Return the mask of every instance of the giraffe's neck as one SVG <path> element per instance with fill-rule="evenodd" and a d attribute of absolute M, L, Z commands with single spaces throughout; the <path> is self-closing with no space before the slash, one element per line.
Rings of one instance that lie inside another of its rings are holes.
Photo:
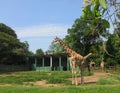
<path fill-rule="evenodd" d="M 73 55 L 77 54 L 77 53 L 68 47 L 62 40 L 58 40 L 58 41 L 60 44 L 68 54 L 69 56 L 73 56 Z"/>

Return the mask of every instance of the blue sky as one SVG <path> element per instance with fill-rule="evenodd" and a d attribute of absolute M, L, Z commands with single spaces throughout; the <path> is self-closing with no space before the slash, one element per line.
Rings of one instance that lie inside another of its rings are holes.
<path fill-rule="evenodd" d="M 40 48 L 44 51 L 48 50 L 50 44 L 54 37 L 57 36 L 61 38 L 64 38 L 65 35 L 67 35 L 67 29 L 71 27 L 73 24 L 76 18 L 79 18 L 81 15 L 82 8 L 83 4 L 83 0 L 0 0 L 0 22 L 3 23 L 4 23 L 9 26 L 15 30 L 17 35 L 21 42 L 22 41 L 28 41 L 30 50 L 34 52 L 38 49 Z"/>

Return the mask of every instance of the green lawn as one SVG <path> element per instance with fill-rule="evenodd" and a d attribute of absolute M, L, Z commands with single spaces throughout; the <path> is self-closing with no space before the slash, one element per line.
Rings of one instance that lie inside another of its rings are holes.
<path fill-rule="evenodd" d="M 47 72 L 43 71 L 42 72 L 36 71 L 28 71 L 26 72 L 16 72 L 4 74 L 0 74 L 1 75 L 0 78 L 0 84 L 21 84 L 21 85 L 25 82 L 33 82 L 43 80 L 43 79 L 48 81 L 48 83 L 53 83 L 51 84 L 58 83 L 63 83 L 64 81 L 65 84 L 69 83 L 68 79 L 67 81 L 66 78 L 70 78 L 71 76 L 71 72 L 63 71 L 58 71 L 60 72 L 56 71 Z"/>
<path fill-rule="evenodd" d="M 44 88 L 46 87 L 31 86 L 18 86 L 4 87 L 0 87 L 0 93 L 120 93 L 120 86 L 107 86 L 95 85 L 89 86 L 91 85 L 86 85 L 84 86 L 70 86 L 56 87 L 48 87 Z"/>
<path fill-rule="evenodd" d="M 98 84 L 91 84 L 75 86 L 76 85 L 71 85 L 71 81 L 66 80 L 66 78 L 70 78 L 71 76 L 71 72 L 63 71 L 57 71 L 47 72 L 28 71 L 24 72 L 20 72 L 6 73 L 1 73 L 0 76 L 0 93 L 120 93 L 120 74 L 118 73 L 112 73 L 108 76 L 110 77 L 104 78 L 104 77 L 100 79 L 97 83 Z M 48 87 L 36 86 L 29 84 L 24 85 L 24 82 L 32 82 L 40 80 L 44 80 L 42 79 L 49 81 L 46 83 L 53 83 L 51 84 L 58 83 L 62 83 L 66 84 L 64 86 L 60 86 L 54 87 L 52 86 Z"/>

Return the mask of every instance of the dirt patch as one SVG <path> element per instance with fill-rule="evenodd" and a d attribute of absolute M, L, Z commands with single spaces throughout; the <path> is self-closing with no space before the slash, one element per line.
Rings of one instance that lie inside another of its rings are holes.
<path fill-rule="evenodd" d="M 13 74 L 1 74 L 0 77 L 4 77 L 11 76 L 19 76 L 21 75 Z"/>
<path fill-rule="evenodd" d="M 0 87 L 6 86 L 4 87 L 9 86 L 13 86 L 10 84 L 4 84 L 0 85 Z"/>
<path fill-rule="evenodd" d="M 49 84 L 48 85 L 47 80 L 40 80 L 42 81 L 30 82 L 24 82 L 24 84 L 29 84 L 37 86 L 48 87 L 60 86 L 64 86 L 66 84 Z"/>
<path fill-rule="evenodd" d="M 107 77 L 108 75 L 108 73 L 104 73 L 100 72 L 98 73 L 94 73 L 94 75 L 92 76 L 86 76 L 84 79 L 85 83 L 93 83 L 91 82 L 95 83 L 101 78 L 103 77 Z"/>
<path fill-rule="evenodd" d="M 47 81 L 45 80 L 41 80 L 43 81 L 38 81 L 33 84 L 35 85 L 42 86 L 46 87 L 44 86 L 64 86 L 64 84 L 47 84 Z"/>
<path fill-rule="evenodd" d="M 93 73 L 95 74 L 91 76 L 85 76 L 84 79 L 84 83 L 88 84 L 95 83 L 101 78 L 103 77 L 107 77 L 108 75 L 108 73 L 98 72 L 97 73 Z M 81 82 L 80 77 L 79 79 L 78 77 L 78 82 L 82 83 Z M 72 78 L 69 78 L 70 81 L 72 81 Z"/>

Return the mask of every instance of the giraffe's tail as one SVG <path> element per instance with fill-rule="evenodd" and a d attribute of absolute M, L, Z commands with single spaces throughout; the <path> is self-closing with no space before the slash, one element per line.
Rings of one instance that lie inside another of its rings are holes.
<path fill-rule="evenodd" d="M 85 59 L 92 55 L 92 53 L 87 54 L 85 57 L 84 55 L 84 59 Z"/>

